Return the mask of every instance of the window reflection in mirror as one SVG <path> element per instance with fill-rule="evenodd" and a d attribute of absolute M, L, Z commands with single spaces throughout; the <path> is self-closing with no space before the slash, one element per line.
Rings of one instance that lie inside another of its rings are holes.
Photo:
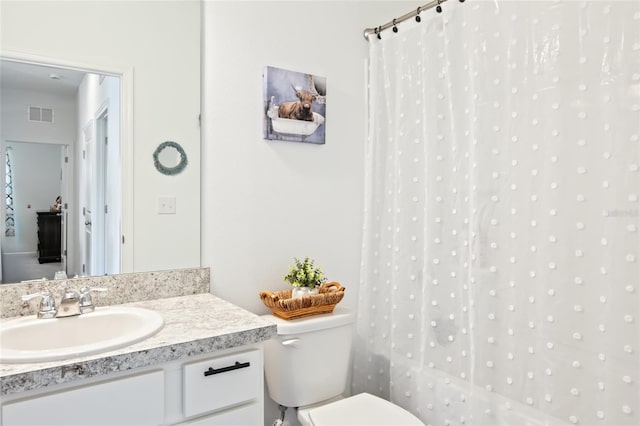
<path fill-rule="evenodd" d="M 119 273 L 121 268 L 120 226 L 121 222 L 120 130 L 120 78 L 81 70 L 61 68 L 0 58 L 0 126 L 2 133 L 0 144 L 3 159 L 1 173 L 5 182 L 0 213 L 3 230 L 0 234 L 1 283 L 9 283 L 42 278 L 51 279 L 62 270 L 68 277 L 99 275 Z"/>

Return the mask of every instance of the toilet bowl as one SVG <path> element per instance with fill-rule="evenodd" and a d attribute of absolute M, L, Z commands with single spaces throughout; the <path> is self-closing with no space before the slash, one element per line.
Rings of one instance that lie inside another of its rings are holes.
<path fill-rule="evenodd" d="M 397 405 L 371 394 L 363 393 L 346 398 L 342 397 L 347 380 L 355 315 L 348 310 L 337 308 L 330 314 L 316 315 L 295 320 L 284 320 L 269 314 L 262 317 L 277 325 L 277 335 L 265 342 L 264 357 L 265 377 L 269 394 L 272 400 L 285 407 L 298 407 L 298 419 L 303 426 L 354 426 L 358 425 L 403 426 L 425 426 L 417 417 Z"/>

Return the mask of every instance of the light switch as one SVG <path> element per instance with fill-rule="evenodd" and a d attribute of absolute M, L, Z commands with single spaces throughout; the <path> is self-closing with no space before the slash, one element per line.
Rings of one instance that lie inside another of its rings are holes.
<path fill-rule="evenodd" d="M 176 214 L 176 197 L 158 197 L 158 214 Z"/>

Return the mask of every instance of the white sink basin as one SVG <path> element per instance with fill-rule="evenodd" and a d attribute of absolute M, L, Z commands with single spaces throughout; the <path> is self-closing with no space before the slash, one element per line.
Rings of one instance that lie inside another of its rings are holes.
<path fill-rule="evenodd" d="M 34 316 L 0 322 L 0 362 L 14 363 L 45 362 L 99 353 L 124 347 L 143 340 L 157 333 L 164 325 L 162 317 L 158 312 L 142 308 L 113 306 L 98 308 L 93 312 L 72 317 L 51 319 L 38 319 Z"/>

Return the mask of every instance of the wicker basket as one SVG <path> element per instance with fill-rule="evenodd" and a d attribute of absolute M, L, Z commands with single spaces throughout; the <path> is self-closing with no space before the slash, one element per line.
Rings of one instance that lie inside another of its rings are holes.
<path fill-rule="evenodd" d="M 298 298 L 291 298 L 292 289 L 273 292 L 267 291 L 261 291 L 260 296 L 262 301 L 272 312 L 276 316 L 283 319 L 288 320 L 296 319 L 313 315 L 329 313 L 333 312 L 334 308 L 343 298 L 345 288 L 337 282 L 329 282 L 321 285 L 318 294 L 305 296 Z"/>

